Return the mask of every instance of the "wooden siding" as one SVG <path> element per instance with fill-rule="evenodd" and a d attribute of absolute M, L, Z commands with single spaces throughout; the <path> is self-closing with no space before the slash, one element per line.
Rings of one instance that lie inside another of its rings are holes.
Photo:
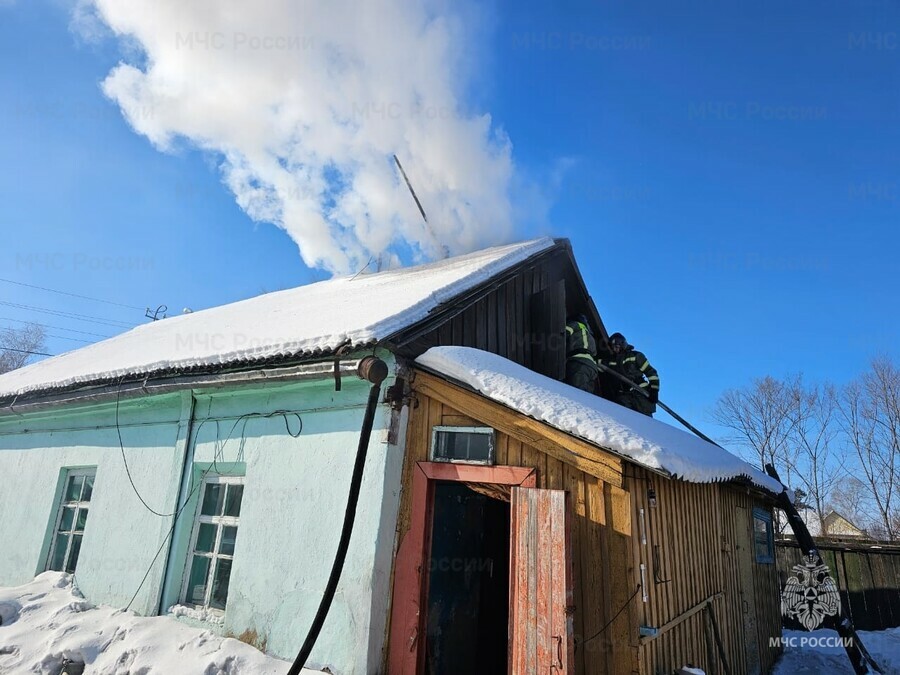
<path fill-rule="evenodd" d="M 446 307 L 411 331 L 396 336 L 391 342 L 398 354 L 408 358 L 414 358 L 433 346 L 457 345 L 473 347 L 497 354 L 556 379 L 564 378 L 565 362 L 565 322 L 568 314 L 578 312 L 595 316 L 595 329 L 601 336 L 606 334 L 567 248 L 557 248 L 510 274 L 500 278 L 474 296 L 461 299 L 452 307 Z"/>
<path fill-rule="evenodd" d="M 544 442 L 528 422 L 517 428 L 513 421 L 528 420 L 505 409 L 506 422 L 500 424 L 513 433 L 496 432 L 496 464 L 536 468 L 538 487 L 570 491 L 573 520 L 571 541 L 573 557 L 576 649 L 574 654 L 576 673 L 598 675 L 606 673 L 630 674 L 637 668 L 637 637 L 630 608 L 614 618 L 613 614 L 626 604 L 634 587 L 621 581 L 633 578 L 630 560 L 631 521 L 628 496 L 621 488 L 620 460 L 610 455 L 588 467 L 609 477 L 607 482 L 549 454 L 534 444 Z M 484 403 L 476 408 L 468 398 L 457 399 L 457 406 L 465 405 L 465 411 L 439 399 L 468 393 L 445 383 L 435 385 L 434 378 L 418 372 L 412 382 L 416 405 L 410 414 L 398 529 L 398 542 L 409 532 L 411 506 L 409 486 L 415 462 L 428 460 L 432 426 L 437 425 L 474 426 L 498 426 L 482 419 L 491 417 L 496 423 L 497 405 L 479 398 Z M 608 625 L 605 630 L 585 645 L 578 644 Z M 433 397 L 423 392 L 425 381 L 430 381 Z M 595 455 L 605 454 L 592 448 Z"/>
<path fill-rule="evenodd" d="M 748 675 L 745 647 L 756 643 L 761 672 L 768 672 L 779 652 L 768 647 L 769 638 L 781 636 L 780 599 L 775 565 L 755 563 L 752 551 L 739 550 L 735 537 L 736 527 L 750 527 L 753 507 L 770 508 L 760 499 L 735 486 L 724 484 L 699 484 L 667 479 L 644 469 L 628 465 L 626 485 L 633 497 L 632 517 L 638 520 L 633 541 L 636 566 L 646 565 L 647 601 L 637 598 L 639 624 L 659 629 L 671 625 L 654 638 L 642 638 L 641 657 L 643 673 L 670 673 L 673 668 L 691 664 L 711 674 L 724 672 L 716 647 L 708 611 L 714 612 L 731 674 Z M 755 636 L 745 635 L 745 614 L 752 611 L 755 618 Z M 750 579 L 742 596 L 741 568 L 750 570 Z M 651 506 L 648 491 L 652 488 L 656 494 L 656 507 Z M 737 520 L 742 513 L 747 522 Z"/>
<path fill-rule="evenodd" d="M 691 663 L 711 674 L 723 672 L 716 655 L 707 611 L 696 607 L 707 601 L 713 609 L 732 674 L 746 675 L 743 609 L 739 589 L 739 568 L 734 539 L 736 508 L 768 507 L 765 501 L 736 486 L 724 484 L 694 484 L 670 479 L 639 467 L 427 373 L 416 371 L 411 381 L 414 403 L 409 420 L 397 540 L 401 543 L 410 526 L 410 476 L 417 461 L 428 461 L 432 426 L 492 426 L 496 431 L 496 464 L 537 469 L 537 487 L 567 490 L 570 494 L 574 588 L 575 672 L 579 674 L 671 673 L 674 668 Z M 775 567 L 752 561 L 752 590 L 748 591 L 757 617 L 757 642 L 762 673 L 768 671 L 778 654 L 768 647 L 769 637 L 781 635 L 778 582 Z M 671 626 L 655 639 L 639 639 L 639 626 L 665 627 Z M 643 602 L 640 567 L 644 563 L 648 601 Z M 648 490 L 652 486 L 656 492 L 657 507 L 649 507 Z"/>

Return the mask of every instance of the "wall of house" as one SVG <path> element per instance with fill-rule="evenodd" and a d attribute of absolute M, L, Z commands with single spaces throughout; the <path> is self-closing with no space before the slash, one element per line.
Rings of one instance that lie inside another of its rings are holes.
<path fill-rule="evenodd" d="M 0 417 L 0 475 L 4 476 L 4 486 L 0 493 L 0 541 L 6 542 L 0 561 L 0 585 L 22 584 L 46 569 L 51 538 L 67 468 L 96 467 L 96 479 L 76 575 L 78 585 L 92 601 L 123 607 L 132 598 L 168 529 L 168 522 L 144 510 L 132 492 L 119 450 L 114 403 L 30 415 Z M 121 402 L 119 413 L 119 427 L 126 447 L 131 476 L 146 501 L 160 511 L 169 512 L 176 496 L 181 460 L 177 446 L 182 405 L 180 395 L 159 396 L 151 400 Z M 132 608 L 148 614 L 155 605 L 154 592 L 159 588 L 152 580 L 139 591 Z"/>
<path fill-rule="evenodd" d="M 629 674 L 638 667 L 635 603 L 630 601 L 634 588 L 631 582 L 634 573 L 630 542 L 633 532 L 629 495 L 621 486 L 621 474 L 616 477 L 613 467 L 622 465 L 613 457 L 602 469 L 605 480 L 545 452 L 527 438 L 532 434 L 526 426 L 520 425 L 515 432 L 505 430 L 496 432 L 496 464 L 537 468 L 537 487 L 566 490 L 570 493 L 574 517 L 572 539 L 575 601 L 574 628 L 578 645 L 575 652 L 576 674 Z M 423 382 L 435 380 L 419 372 L 412 382 L 416 406 L 410 413 L 406 461 L 404 465 L 403 486 L 409 487 L 415 461 L 428 461 L 432 427 L 436 425 L 499 427 L 494 418 L 503 408 L 465 392 L 458 398 L 438 398 Z M 404 491 L 397 525 L 398 541 L 409 531 L 411 504 L 409 489 Z M 515 428 L 514 413 L 508 411 L 499 413 Z M 442 387 L 443 395 L 454 395 L 452 385 Z"/>
<path fill-rule="evenodd" d="M 632 541 L 636 569 L 645 564 L 647 600 L 642 593 L 636 605 L 639 625 L 659 629 L 657 638 L 641 638 L 641 664 L 644 674 L 669 673 L 675 668 L 690 664 L 715 673 L 723 669 L 715 645 L 714 628 L 708 613 L 713 612 L 732 674 L 748 674 L 754 660 L 765 674 L 777 658 L 778 651 L 769 647 L 769 638 L 781 636 L 780 599 L 776 565 L 756 562 L 752 547 L 747 550 L 737 528 L 744 528 L 745 535 L 751 535 L 753 507 L 771 510 L 771 505 L 747 491 L 725 484 L 696 484 L 668 479 L 633 465 L 626 470 L 637 535 Z M 651 505 L 649 489 L 656 491 L 656 506 Z M 752 650 L 756 657 L 748 659 L 746 650 Z"/>
<path fill-rule="evenodd" d="M 199 494 L 199 480 L 207 469 L 246 476 L 224 627 L 207 627 L 251 640 L 271 653 L 292 660 L 317 609 L 331 567 L 343 519 L 369 384 L 354 377 L 344 377 L 342 391 L 335 392 L 333 379 L 200 391 L 122 402 L 118 416 L 131 476 L 146 502 L 162 513 L 171 515 L 180 499 L 187 504 L 175 525 L 171 556 L 167 541 L 173 518 L 153 515 L 141 505 L 126 476 L 114 424 L 114 410 L 106 404 L 75 412 L 0 420 L 0 471 L 15 478 L 16 489 L 0 491 L 0 539 L 17 542 L 12 558 L 0 555 L 0 585 L 22 583 L 45 568 L 49 535 L 59 499 L 61 471 L 72 467 L 97 466 L 94 494 L 76 574 L 77 583 L 90 601 L 121 607 L 127 604 L 162 544 L 163 550 L 131 608 L 148 615 L 178 603 Z M 351 545 L 333 605 L 309 664 L 346 674 L 378 672 L 382 660 L 401 466 L 403 433 L 397 446 L 386 443 L 392 419 L 402 433 L 406 421 L 382 404 L 375 419 Z M 179 490 L 184 465 L 189 478 Z"/>

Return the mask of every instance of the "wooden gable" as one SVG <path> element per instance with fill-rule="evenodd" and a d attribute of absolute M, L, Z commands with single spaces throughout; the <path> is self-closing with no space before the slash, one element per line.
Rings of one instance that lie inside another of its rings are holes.
<path fill-rule="evenodd" d="M 582 313 L 588 316 L 599 339 L 605 340 L 607 333 L 578 271 L 568 240 L 558 240 L 557 245 L 496 277 L 442 307 L 414 326 L 391 337 L 386 343 L 400 356 L 413 359 L 434 346 L 468 346 L 497 354 L 554 379 L 563 379 L 565 370 L 565 323 L 568 315 Z"/>

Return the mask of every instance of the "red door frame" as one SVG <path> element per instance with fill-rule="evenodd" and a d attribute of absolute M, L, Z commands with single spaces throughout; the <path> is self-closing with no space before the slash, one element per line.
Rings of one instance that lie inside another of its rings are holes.
<path fill-rule="evenodd" d="M 424 626 L 427 603 L 427 575 L 423 572 L 429 568 L 428 561 L 430 556 L 435 482 L 449 481 L 529 487 L 536 487 L 536 470 L 528 467 L 490 466 L 436 462 L 417 462 L 413 472 L 410 522 L 409 529 L 400 544 L 396 557 L 389 643 L 389 672 L 393 675 L 419 675 L 423 662 Z"/>

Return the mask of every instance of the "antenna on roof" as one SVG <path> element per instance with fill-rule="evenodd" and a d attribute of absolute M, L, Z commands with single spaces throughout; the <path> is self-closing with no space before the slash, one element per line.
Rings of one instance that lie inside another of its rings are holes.
<path fill-rule="evenodd" d="M 151 313 L 151 309 L 148 307 L 145 312 L 145 317 L 154 321 L 162 319 L 167 318 L 165 313 L 168 309 L 166 305 L 160 305 Z M 162 311 L 163 315 L 159 316 Z"/>
<path fill-rule="evenodd" d="M 437 240 L 434 232 L 429 223 L 424 209 L 411 184 L 411 183 L 396 154 L 394 154 L 393 158 L 408 188 L 429 231 L 434 239 Z M 449 248 L 445 245 L 441 244 L 441 248 L 444 258 L 448 258 L 450 253 Z"/>
<path fill-rule="evenodd" d="M 396 154 L 394 154 L 393 158 L 417 206 L 422 217 L 426 224 L 428 223 L 427 217 L 422 205 L 415 192 Z"/>

